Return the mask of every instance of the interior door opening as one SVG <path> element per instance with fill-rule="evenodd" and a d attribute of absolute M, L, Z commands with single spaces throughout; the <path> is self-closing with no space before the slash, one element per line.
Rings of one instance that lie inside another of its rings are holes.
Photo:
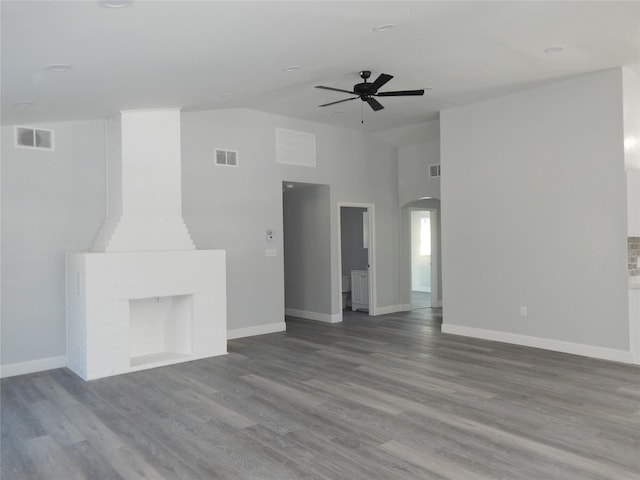
<path fill-rule="evenodd" d="M 432 241 L 431 214 L 429 210 L 417 209 L 412 209 L 410 213 L 411 247 L 411 309 L 416 310 L 424 308 L 430 308 L 432 305 L 431 298 L 432 286 Z"/>
<path fill-rule="evenodd" d="M 441 212 L 439 200 L 434 198 L 424 198 L 405 204 L 401 209 L 401 273 L 400 284 L 402 304 L 406 306 L 406 310 L 418 309 L 426 314 L 428 309 L 437 309 L 442 308 L 442 287 L 440 223 Z"/>
<path fill-rule="evenodd" d="M 341 310 L 368 312 L 370 315 L 374 315 L 374 279 L 372 266 L 373 250 L 373 206 L 361 204 L 339 204 L 339 258 L 340 294 Z"/>
<path fill-rule="evenodd" d="M 341 320 L 333 313 L 332 287 L 331 242 L 331 197 L 329 185 L 310 184 L 295 182 L 283 182 L 282 190 L 283 206 L 284 296 L 285 315 L 295 317 L 332 323 Z"/>

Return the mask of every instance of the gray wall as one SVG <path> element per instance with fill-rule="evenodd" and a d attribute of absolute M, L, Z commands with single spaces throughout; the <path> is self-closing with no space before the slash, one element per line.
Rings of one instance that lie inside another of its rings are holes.
<path fill-rule="evenodd" d="M 399 147 L 398 152 L 398 159 L 399 169 L 398 173 L 399 183 L 399 200 L 401 206 L 424 197 L 440 198 L 440 178 L 436 177 L 433 178 L 429 177 L 428 165 L 440 163 L 440 141 L 431 141 L 425 143 Z"/>
<path fill-rule="evenodd" d="M 398 188 L 396 148 L 367 133 L 246 110 L 222 110 L 182 113 L 182 170 L 184 219 L 198 249 L 221 248 L 227 250 L 228 326 L 230 330 L 282 322 L 284 315 L 283 211 L 281 184 L 283 180 L 327 185 L 331 186 L 329 219 L 331 312 L 336 315 L 341 310 L 340 267 L 337 263 L 338 202 L 373 203 L 376 209 L 377 301 L 379 306 L 398 305 Z M 2 127 L 2 365 L 65 356 L 64 252 L 90 250 L 105 217 L 105 141 L 103 120 L 40 125 L 56 129 L 56 151 L 51 153 L 13 149 L 12 127 Z M 276 164 L 275 130 L 279 127 L 316 134 L 317 168 Z M 239 151 L 239 168 L 214 166 L 215 147 Z M 275 230 L 274 243 L 266 241 L 266 229 Z M 276 248 L 277 257 L 265 256 L 265 250 Z"/>
<path fill-rule="evenodd" d="M 626 279 L 626 207 L 623 144 L 621 71 L 616 69 L 584 76 L 475 104 L 441 112 L 443 289 L 446 324 L 463 326 L 620 350 L 629 350 L 629 328 Z M 528 316 L 520 317 L 520 306 L 528 306 Z"/>
<path fill-rule="evenodd" d="M 285 298 L 285 308 L 331 315 L 331 265 L 330 194 L 328 186 L 305 186 L 305 187 L 283 191 Z"/>
<path fill-rule="evenodd" d="M 377 303 L 381 306 L 398 305 L 398 241 L 396 233 L 399 225 L 398 204 L 397 150 L 371 134 L 247 110 L 239 109 L 182 113 L 183 208 L 185 221 L 198 248 L 222 248 L 227 250 L 228 288 L 228 329 L 248 327 L 281 321 L 284 316 L 284 264 L 282 254 L 283 210 L 281 182 L 287 181 L 330 186 L 331 314 L 341 312 L 340 269 L 337 260 L 338 202 L 373 203 L 376 209 L 376 246 L 378 262 Z M 276 163 L 275 128 L 283 128 L 316 134 L 317 168 L 280 164 Z M 217 147 L 239 151 L 239 168 L 220 167 L 213 164 L 213 151 Z M 276 231 L 274 247 L 267 246 L 264 239 L 266 227 Z M 264 248 L 278 248 L 278 257 L 264 257 Z"/>
<path fill-rule="evenodd" d="M 432 142 L 438 142 L 440 137 L 440 126 L 438 117 L 416 124 L 412 124 L 375 132 L 374 135 L 387 143 L 400 147 L 404 147 L 414 145 L 419 145 Z"/>
<path fill-rule="evenodd" d="M 368 266 L 368 249 L 363 247 L 363 213 L 366 212 L 366 208 L 351 207 L 341 207 L 341 251 L 342 275 L 350 275 L 351 270 L 367 270 Z"/>
<path fill-rule="evenodd" d="M 1 204 L 2 226 L 2 275 L 1 361 L 3 365 L 40 359 L 64 356 L 66 352 L 65 281 L 64 252 L 88 251 L 105 217 L 105 153 L 103 121 L 40 124 L 38 127 L 55 131 L 55 151 L 43 151 L 14 148 L 13 127 L 2 127 L 2 199 Z"/>

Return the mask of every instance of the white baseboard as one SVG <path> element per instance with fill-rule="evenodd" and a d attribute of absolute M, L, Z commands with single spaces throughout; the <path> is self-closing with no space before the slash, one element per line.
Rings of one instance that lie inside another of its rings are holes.
<path fill-rule="evenodd" d="M 57 357 L 53 357 L 17 363 L 1 365 L 0 378 L 4 378 L 53 369 L 66 367 L 66 356 L 61 356 Z"/>
<path fill-rule="evenodd" d="M 424 293 L 431 293 L 431 287 L 418 287 L 416 288 L 412 288 L 412 292 L 413 291 Z"/>
<path fill-rule="evenodd" d="M 334 314 L 327 314 L 302 310 L 286 308 L 285 311 L 285 315 L 328 323 L 337 323 L 342 321 L 342 313 Z"/>
<path fill-rule="evenodd" d="M 373 315 L 377 316 L 378 315 L 390 314 L 392 313 L 410 311 L 411 309 L 411 304 L 401 304 L 399 305 L 394 305 L 379 307 L 375 308 Z"/>
<path fill-rule="evenodd" d="M 67 367 L 66 356 L 60 356 L 17 363 L 0 365 L 0 378 L 6 378 L 14 376 L 27 374 L 59 368 Z M 269 324 L 230 330 L 227 333 L 227 340 L 245 337 L 265 334 L 286 331 L 286 325 L 283 321 Z"/>
<path fill-rule="evenodd" d="M 565 353 L 601 359 L 626 363 L 633 363 L 633 356 L 631 352 L 627 351 L 569 342 L 558 340 L 535 337 L 505 332 L 482 329 L 458 325 L 443 323 L 442 328 L 443 333 L 453 334 L 520 345 Z"/>
<path fill-rule="evenodd" d="M 440 300 L 432 299 L 431 302 L 431 307 L 434 308 L 441 308 L 442 306 L 442 301 Z"/>
<path fill-rule="evenodd" d="M 229 340 L 246 337 L 274 333 L 284 331 L 286 331 L 286 326 L 285 322 L 277 322 L 268 324 L 241 328 L 229 330 L 227 332 L 227 340 Z"/>

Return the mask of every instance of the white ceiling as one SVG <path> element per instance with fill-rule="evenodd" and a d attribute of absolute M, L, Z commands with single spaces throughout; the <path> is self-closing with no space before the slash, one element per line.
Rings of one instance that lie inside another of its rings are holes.
<path fill-rule="evenodd" d="M 549 2 L 427 1 L 287 2 L 139 1 L 124 9 L 103 9 L 94 1 L 1 1 L 1 10 L 2 124 L 18 124 L 104 117 L 125 109 L 179 107 L 189 110 L 243 107 L 340 126 L 373 130 L 391 129 L 436 118 L 442 109 L 504 94 L 563 77 L 628 64 L 640 72 L 640 2 Z M 372 70 L 374 79 L 381 71 L 395 76 L 381 91 L 434 87 L 422 97 L 380 98 L 386 108 L 376 113 L 359 100 L 320 109 L 318 105 L 348 97 L 340 93 L 315 89 L 314 84 L 349 89 L 359 81 L 359 70 Z M 43 67 L 55 63 L 73 64 L 73 70 L 60 73 L 47 72 Z M 392 23 L 397 27 L 385 32 L 373 32 L 374 26 Z M 566 49 L 550 55 L 544 49 L 560 44 Z M 301 69 L 285 73 L 284 67 L 299 65 Z M 34 102 L 30 107 L 15 106 L 17 102 Z"/>

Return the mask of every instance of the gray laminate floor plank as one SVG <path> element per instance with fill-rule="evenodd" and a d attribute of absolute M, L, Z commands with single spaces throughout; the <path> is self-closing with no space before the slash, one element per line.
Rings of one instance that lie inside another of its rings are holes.
<path fill-rule="evenodd" d="M 65 415 L 76 429 L 85 437 L 88 443 L 106 459 L 110 466 L 122 476 L 128 479 L 161 478 L 161 476 L 153 463 L 149 462 L 144 456 L 140 454 L 137 448 L 132 448 L 126 442 L 126 438 L 117 434 L 113 429 L 109 422 L 105 422 L 100 418 L 101 414 L 92 410 L 81 404 L 76 404 L 62 409 Z"/>
<path fill-rule="evenodd" d="M 328 324 L 287 317 L 287 332 L 228 341 L 229 355 L 87 382 L 63 369 L 4 379 L 1 383 L 1 479 L 31 479 L 262 480 L 399 480 L 528 479 L 640 480 L 640 367 L 440 333 L 441 309 L 422 309 L 376 317 L 345 311 L 343 324 Z"/>
<path fill-rule="evenodd" d="M 50 437 L 59 445 L 69 445 L 84 441 L 85 437 L 74 427 L 66 416 L 58 409 L 54 403 L 48 400 L 43 400 L 32 404 L 28 407 L 35 419 L 37 419 Z"/>
<path fill-rule="evenodd" d="M 2 434 L 9 434 L 15 439 L 20 441 L 45 435 L 46 431 L 42 424 L 37 420 L 29 409 L 27 404 L 23 400 L 13 389 L 11 383 L 7 381 L 3 381 L 1 389 L 2 397 L 0 401 L 0 427 L 2 430 Z"/>
<path fill-rule="evenodd" d="M 46 435 L 35 438 L 29 439 L 24 442 L 23 446 L 28 456 L 33 460 L 33 464 L 37 470 L 38 478 L 56 480 L 86 480 L 87 478 L 84 473 L 68 454 L 50 437 Z"/>
<path fill-rule="evenodd" d="M 91 480 L 95 479 L 106 480 L 127 480 L 120 475 L 98 451 L 87 441 L 81 442 L 66 446 L 64 448 L 65 453 L 72 463 L 74 463 L 78 469 L 86 479 Z"/>
<path fill-rule="evenodd" d="M 35 458 L 28 453 L 22 442 L 17 441 L 10 435 L 3 431 L 1 440 L 0 451 L 0 461 L 1 471 L 0 478 L 31 480 L 40 478 L 34 463 Z"/>

